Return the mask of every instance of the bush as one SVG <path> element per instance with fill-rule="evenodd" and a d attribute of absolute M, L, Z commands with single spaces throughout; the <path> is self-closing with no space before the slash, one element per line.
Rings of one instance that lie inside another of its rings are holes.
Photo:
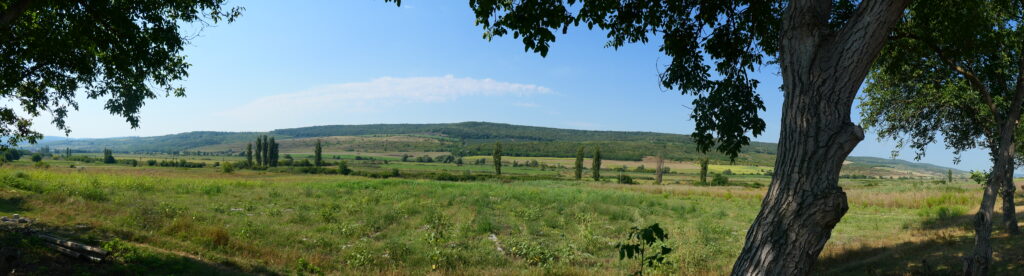
<path fill-rule="evenodd" d="M 34 153 L 31 157 L 31 161 L 34 162 L 40 162 L 42 159 L 42 155 L 41 155 L 38 153 Z"/>
<path fill-rule="evenodd" d="M 339 164 L 338 173 L 339 173 L 343 175 L 348 175 L 352 172 L 348 165 L 346 161 L 341 161 Z"/>
<path fill-rule="evenodd" d="M 226 162 L 221 166 L 222 172 L 227 173 L 233 173 L 235 169 L 233 164 L 229 162 Z"/>
<path fill-rule="evenodd" d="M 619 184 L 636 184 L 633 179 L 629 176 L 624 174 L 620 174 L 617 180 Z"/>
<path fill-rule="evenodd" d="M 51 166 L 47 163 L 40 161 L 38 161 L 33 165 L 37 168 L 41 168 L 46 169 L 50 167 Z"/>
<path fill-rule="evenodd" d="M 715 174 L 710 184 L 710 185 L 715 186 L 725 186 L 729 185 L 729 179 L 725 176 L 721 174 Z"/>

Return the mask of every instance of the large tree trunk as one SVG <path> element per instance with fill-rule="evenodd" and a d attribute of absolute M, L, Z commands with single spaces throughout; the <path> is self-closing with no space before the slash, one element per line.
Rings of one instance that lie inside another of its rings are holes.
<path fill-rule="evenodd" d="M 975 235 L 975 246 L 971 255 L 964 257 L 964 275 L 987 275 L 991 264 L 992 249 L 990 240 L 993 227 L 992 221 L 997 192 L 1008 181 L 1012 181 L 1012 176 L 1015 150 L 1013 146 L 1014 132 L 1016 125 L 1016 120 L 1005 120 L 1000 129 L 1001 135 L 997 144 L 993 170 L 986 184 L 980 208 L 974 219 Z M 1012 116 L 1008 118 L 1019 118 L 1019 111 L 1016 111 L 1016 117 Z"/>
<path fill-rule="evenodd" d="M 830 31 L 828 23 L 832 0 L 805 1 L 790 1 L 784 15 L 779 57 L 785 95 L 780 138 L 774 176 L 762 204 L 761 210 L 747 234 L 744 247 L 733 268 L 732 275 L 804 275 L 808 273 L 828 239 L 832 230 L 848 209 L 846 195 L 838 184 L 838 178 L 843 162 L 850 152 L 864 137 L 862 129 L 850 121 L 852 102 L 872 63 L 879 53 L 892 28 L 901 16 L 910 0 L 863 0 L 852 18 L 837 32 Z"/>
<path fill-rule="evenodd" d="M 1003 201 L 1002 208 L 1004 221 L 1004 225 L 1008 234 L 1013 235 L 1017 235 L 1021 233 L 1018 225 L 1018 221 L 1016 217 L 1014 195 L 1016 188 L 1012 178 L 1013 172 L 1013 168 L 1010 168 L 1010 177 L 1007 178 L 1004 185 L 1001 190 L 1000 194 Z"/>

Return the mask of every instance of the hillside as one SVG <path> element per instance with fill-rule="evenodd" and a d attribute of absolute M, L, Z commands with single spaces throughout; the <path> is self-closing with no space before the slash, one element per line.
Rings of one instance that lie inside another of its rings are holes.
<path fill-rule="evenodd" d="M 670 160 L 691 161 L 698 157 L 696 146 L 688 135 L 631 131 L 599 131 L 564 129 L 481 122 L 464 122 L 444 124 L 390 124 L 317 126 L 274 130 L 269 132 L 222 132 L 200 131 L 152 137 L 128 137 L 97 139 L 45 139 L 32 148 L 47 146 L 53 149 L 69 148 L 78 152 L 98 152 L 107 147 L 117 152 L 172 152 L 195 151 L 222 153 L 237 153 L 243 151 L 247 143 L 259 135 L 266 134 L 275 137 L 280 144 L 282 153 L 309 153 L 317 139 L 322 140 L 327 153 L 438 152 L 451 152 L 464 155 L 490 155 L 495 142 L 502 142 L 504 155 L 511 156 L 558 157 L 574 157 L 579 146 L 585 146 L 588 157 L 594 148 L 600 147 L 604 158 L 615 160 L 640 160 L 647 156 L 661 154 Z M 910 171 L 921 172 L 916 175 L 932 175 L 945 173 L 948 168 L 927 164 L 871 157 L 849 157 L 847 166 L 854 171 L 869 171 L 880 167 L 893 172 L 889 175 Z M 773 165 L 776 144 L 755 142 L 743 150 L 735 163 L 768 166 Z M 720 154 L 711 154 L 711 159 L 721 162 L 728 162 L 728 158 Z"/>

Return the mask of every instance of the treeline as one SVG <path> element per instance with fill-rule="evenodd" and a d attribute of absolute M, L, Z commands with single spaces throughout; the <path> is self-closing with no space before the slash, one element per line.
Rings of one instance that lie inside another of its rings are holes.
<path fill-rule="evenodd" d="M 490 139 L 532 141 L 598 141 L 602 140 L 613 141 L 678 142 L 690 142 L 689 136 L 684 135 L 648 132 L 600 131 L 579 130 L 526 126 L 484 122 L 464 122 L 445 124 L 383 124 L 361 125 L 333 125 L 274 130 L 272 133 L 296 137 L 350 136 L 380 134 L 439 134 L 454 138 L 466 140 L 483 140 Z"/>
<path fill-rule="evenodd" d="M 245 152 L 246 160 L 243 164 L 238 164 L 240 168 L 260 168 L 277 167 L 279 163 L 279 146 L 274 137 L 269 137 L 266 135 L 261 135 L 256 138 L 254 147 L 252 142 L 248 144 Z"/>
<path fill-rule="evenodd" d="M 696 161 L 696 157 L 701 155 L 697 152 L 695 144 L 689 143 L 661 143 L 618 141 L 568 142 L 557 141 L 548 142 L 502 142 L 502 151 L 505 156 L 530 157 L 575 157 L 579 146 L 583 145 L 589 148 L 598 147 L 604 149 L 602 153 L 605 159 L 614 160 L 640 161 L 645 157 L 657 155 L 661 151 L 665 159 L 681 161 Z M 737 157 L 736 162 L 741 164 L 770 165 L 774 162 L 774 157 L 771 153 L 775 149 L 769 150 L 764 147 L 753 147 L 745 148 L 744 153 Z M 492 155 L 494 148 L 494 143 L 472 143 L 461 148 L 461 155 Z M 723 154 L 711 153 L 708 157 L 717 161 L 728 162 L 729 158 Z"/>

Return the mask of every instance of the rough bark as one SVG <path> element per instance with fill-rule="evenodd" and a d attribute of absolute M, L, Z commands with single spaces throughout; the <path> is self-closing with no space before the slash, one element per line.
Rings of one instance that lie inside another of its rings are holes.
<path fill-rule="evenodd" d="M 1010 105 L 1010 109 L 1001 120 L 998 141 L 995 148 L 994 163 L 993 169 L 985 188 L 980 208 L 975 217 L 974 225 L 975 229 L 975 245 L 972 253 L 964 258 L 963 275 L 987 275 L 992 261 L 991 235 L 993 228 L 992 220 L 997 193 L 1002 187 L 1004 194 L 1003 214 L 1012 218 L 1008 219 L 1004 218 L 1008 232 L 1013 231 L 1018 231 L 1013 200 L 1013 172 L 1015 168 L 1014 159 L 1016 146 L 1014 142 L 1016 132 L 1022 112 L 1021 106 L 1024 102 L 1024 71 L 1021 71 L 1018 77 L 1014 98 Z M 1021 68 L 1024 68 L 1024 57 L 1019 62 Z M 1012 227 L 1008 224 L 1012 222 Z M 1009 194 L 1005 194 L 1008 190 Z"/>
<path fill-rule="evenodd" d="M 784 15 L 779 57 L 785 95 L 780 137 L 774 175 L 760 212 L 747 234 L 744 247 L 733 268 L 732 275 L 807 275 L 834 228 L 848 209 L 846 195 L 838 184 L 838 176 L 843 162 L 850 152 L 864 137 L 863 130 L 850 121 L 852 102 L 871 65 L 880 52 L 891 28 L 895 25 L 910 0 L 863 0 L 852 18 L 838 32 L 832 32 L 828 26 L 831 1 L 789 1 Z"/>
<path fill-rule="evenodd" d="M 1015 150 L 1013 146 L 1013 131 L 1016 125 L 1015 120 L 1006 120 L 1001 127 L 1000 132 L 1010 134 L 1001 136 L 997 147 L 993 171 L 986 184 L 980 208 L 974 219 L 975 235 L 975 245 L 972 253 L 964 258 L 964 275 L 988 275 L 992 257 L 991 236 L 993 225 L 992 221 L 997 192 L 1008 181 L 1012 181 L 1013 159 Z M 1020 116 L 1018 110 L 1016 118 Z"/>
<path fill-rule="evenodd" d="M 1018 221 L 1016 217 L 1014 195 L 1016 188 L 1013 181 L 1012 174 L 1012 169 L 1011 171 L 1011 176 L 1007 178 L 1000 192 L 1001 198 L 1003 202 L 1002 206 L 1004 227 L 1005 227 L 1008 234 L 1013 235 L 1017 235 L 1021 233 L 1018 225 Z"/>

